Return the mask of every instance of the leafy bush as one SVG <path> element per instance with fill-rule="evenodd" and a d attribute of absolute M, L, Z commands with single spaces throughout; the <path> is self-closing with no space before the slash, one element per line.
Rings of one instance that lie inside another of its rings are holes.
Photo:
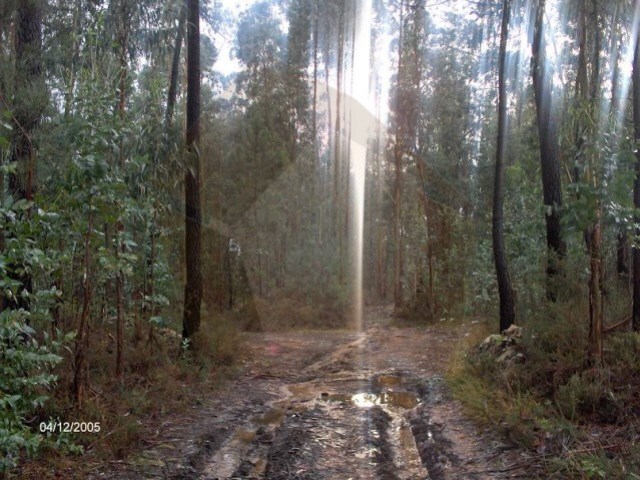
<path fill-rule="evenodd" d="M 51 373 L 51 368 L 60 361 L 61 357 L 53 353 L 59 347 L 59 342 L 47 342 L 40 344 L 32 337 L 36 332 L 26 324 L 27 313 L 23 310 L 4 310 L 0 315 L 0 472 L 16 466 L 19 454 L 23 450 L 32 455 L 36 452 L 42 440 L 42 435 L 29 427 L 29 420 L 34 414 L 36 410 L 43 407 L 47 397 L 44 392 L 52 387 L 58 377 Z"/>
<path fill-rule="evenodd" d="M 41 327 L 46 331 L 52 324 L 51 310 L 54 306 L 60 292 L 54 287 L 39 287 L 33 278 L 37 274 L 46 278 L 54 268 L 55 256 L 45 254 L 34 239 L 41 235 L 46 235 L 55 216 L 36 207 L 34 203 L 23 200 L 16 201 L 8 194 L 0 204 L 0 229 L 3 235 L 4 249 L 0 254 L 0 300 L 9 307 L 0 312 L 0 473 L 16 466 L 21 452 L 33 455 L 41 444 L 43 436 L 29 424 L 48 399 L 46 391 L 53 387 L 57 378 L 52 372 L 53 367 L 63 359 L 56 353 L 63 342 L 71 339 L 72 334 L 53 342 L 47 334 L 37 335 L 34 326 Z M 0 173 L 9 174 L 15 169 L 15 164 L 3 165 Z M 22 283 L 27 278 L 32 287 L 30 292 Z"/>

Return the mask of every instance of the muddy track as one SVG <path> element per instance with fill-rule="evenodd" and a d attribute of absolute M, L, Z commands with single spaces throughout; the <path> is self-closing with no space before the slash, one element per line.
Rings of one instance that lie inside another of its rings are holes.
<path fill-rule="evenodd" d="M 358 335 L 347 332 L 315 332 L 311 334 L 253 334 L 248 340 L 252 354 L 241 377 L 213 395 L 211 402 L 185 415 L 159 436 L 154 447 L 112 467 L 112 474 L 103 472 L 92 478 L 249 479 L 284 480 L 288 479 L 401 480 L 424 479 L 438 480 L 451 479 L 528 478 L 518 464 L 526 465 L 528 459 L 521 453 L 509 449 L 494 438 L 479 434 L 463 416 L 458 405 L 450 399 L 441 375 L 458 333 L 450 330 L 422 328 L 399 329 L 390 327 L 389 310 L 373 309 L 367 313 L 366 333 Z"/>

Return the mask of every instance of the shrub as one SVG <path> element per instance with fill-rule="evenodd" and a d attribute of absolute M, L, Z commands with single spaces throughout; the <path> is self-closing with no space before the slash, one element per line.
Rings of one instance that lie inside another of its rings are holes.
<path fill-rule="evenodd" d="M 29 424 L 29 420 L 39 408 L 43 407 L 47 397 L 44 392 L 52 387 L 58 378 L 49 372 L 62 358 L 53 353 L 59 344 L 54 342 L 39 344 L 33 337 L 34 331 L 25 322 L 26 312 L 22 310 L 4 310 L 0 315 L 0 473 L 16 466 L 20 452 L 24 451 L 30 455 L 35 454 L 43 438 L 39 431 L 33 431 Z"/>

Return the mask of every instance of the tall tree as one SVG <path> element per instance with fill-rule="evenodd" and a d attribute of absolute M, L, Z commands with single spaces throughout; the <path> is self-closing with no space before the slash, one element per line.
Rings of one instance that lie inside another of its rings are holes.
<path fill-rule="evenodd" d="M 403 78 L 404 26 L 404 10 L 405 4 L 404 0 L 400 0 L 399 23 L 397 81 L 393 111 L 395 119 L 395 125 L 393 151 L 394 178 L 393 185 L 394 221 L 393 225 L 394 251 L 394 273 L 393 280 L 394 306 L 397 312 L 402 309 L 404 301 L 402 280 L 403 274 L 403 258 L 402 251 L 403 247 L 402 228 L 402 161 L 405 153 L 404 148 L 405 144 L 403 128 L 403 119 L 404 109 L 401 84 Z"/>
<path fill-rule="evenodd" d="M 177 94 L 180 60 L 182 46 L 184 38 L 184 33 L 187 15 L 187 5 L 183 2 L 180 8 L 179 20 L 177 28 L 172 58 L 169 87 L 167 97 L 167 104 L 165 116 L 165 121 L 167 129 L 171 126 Z"/>
<path fill-rule="evenodd" d="M 575 144 L 576 152 L 575 182 L 579 182 L 580 170 L 584 170 L 584 182 L 588 188 L 598 191 L 599 182 L 599 166 L 597 149 L 587 147 L 595 143 L 597 134 L 594 127 L 597 123 L 598 112 L 599 70 L 600 38 L 598 20 L 598 7 L 597 0 L 588 2 L 583 2 L 578 11 L 578 41 L 579 45 L 578 66 L 576 81 L 576 104 L 585 108 L 578 109 L 579 115 L 575 122 L 576 126 Z M 589 316 L 590 320 L 589 339 L 589 357 L 596 362 L 600 362 L 603 354 L 603 314 L 601 245 L 602 241 L 601 226 L 601 206 L 596 194 L 589 203 L 593 213 L 593 217 L 583 233 L 590 260 L 589 297 Z M 588 7 L 592 10 L 592 23 L 587 22 Z M 588 74 L 588 59 L 591 52 L 591 75 Z M 588 45 L 587 38 L 590 32 L 595 40 Z"/>
<path fill-rule="evenodd" d="M 640 22 L 637 18 L 636 23 L 635 55 L 634 55 L 632 76 L 633 88 L 633 119 L 636 145 L 640 142 L 640 30 L 638 27 Z M 633 292 L 632 325 L 635 332 L 640 331 L 640 250 L 637 245 L 637 239 L 633 248 Z M 635 176 L 634 182 L 633 201 L 635 211 L 634 220 L 636 237 L 640 236 L 640 214 L 638 213 L 640 208 L 640 150 L 636 149 Z"/>
<path fill-rule="evenodd" d="M 15 88 L 13 110 L 13 139 L 11 161 L 16 163 L 16 169 L 8 178 L 8 188 L 15 201 L 22 199 L 32 201 L 35 185 L 36 148 L 34 142 L 34 134 L 40 124 L 47 100 L 42 69 L 41 55 L 42 51 L 42 6 L 40 0 L 26 0 L 17 3 L 14 40 L 15 54 Z M 11 264 L 8 268 L 12 277 L 20 284 L 20 289 L 30 293 L 32 289 L 32 279 L 28 270 Z M 9 299 L 3 298 L 4 307 L 29 309 L 28 297 L 17 292 Z"/>
<path fill-rule="evenodd" d="M 183 338 L 189 338 L 199 330 L 200 324 L 200 314 L 203 289 L 200 261 L 201 251 L 201 210 L 200 187 L 200 162 L 198 145 L 200 133 L 199 129 L 200 111 L 200 34 L 199 27 L 200 15 L 199 0 L 188 0 L 187 51 L 187 108 L 186 139 L 188 162 L 185 174 L 185 255 L 186 279 L 184 297 L 183 328 Z"/>
<path fill-rule="evenodd" d="M 553 110 L 552 87 L 553 72 L 552 65 L 545 53 L 548 47 L 545 37 L 544 24 L 545 0 L 540 0 L 534 5 L 533 18 L 535 19 L 531 66 L 536 110 L 542 175 L 543 199 L 545 210 L 546 234 L 548 253 L 547 273 L 549 281 L 548 285 L 547 296 L 550 300 L 555 301 L 557 294 L 557 281 L 553 281 L 561 272 L 561 262 L 566 253 L 566 246 L 563 238 L 560 217 L 560 209 L 562 205 L 562 197 L 560 171 L 560 152 L 558 136 L 557 116 Z"/>
<path fill-rule="evenodd" d="M 507 100 L 506 95 L 506 49 L 507 45 L 511 0 L 503 0 L 503 7 L 500 40 L 499 64 L 498 99 L 498 125 L 493 204 L 492 234 L 494 258 L 498 284 L 500 303 L 500 331 L 504 330 L 515 322 L 515 293 L 512 287 L 506 256 L 504 240 L 504 219 L 503 214 L 504 192 L 504 173 L 506 149 Z"/>
<path fill-rule="evenodd" d="M 335 215 L 334 222 L 334 232 L 338 240 L 338 268 L 339 270 L 338 275 L 339 283 L 342 284 L 344 280 L 344 239 L 343 235 L 345 225 L 343 222 L 342 212 L 346 204 L 344 200 L 343 169 L 344 169 L 343 160 L 344 154 L 342 132 L 343 134 L 342 119 L 344 114 L 342 106 L 342 102 L 344 94 L 343 89 L 344 62 L 346 29 L 347 21 L 345 14 L 346 6 L 346 0 L 338 0 L 339 8 L 339 12 L 337 30 L 337 46 L 336 57 L 337 61 L 336 70 L 336 107 L 334 131 L 334 171 L 333 202 Z"/>
<path fill-rule="evenodd" d="M 26 0 L 18 2 L 17 13 L 16 30 L 14 40 L 15 44 L 16 92 L 15 97 L 18 103 L 13 106 L 15 130 L 12 160 L 17 163 L 19 169 L 16 173 L 9 176 L 9 190 L 15 198 L 31 200 L 33 195 L 35 176 L 35 149 L 33 141 L 33 134 L 40 122 L 44 108 L 43 99 L 43 83 L 41 59 L 42 41 L 42 17 L 40 0 Z"/>

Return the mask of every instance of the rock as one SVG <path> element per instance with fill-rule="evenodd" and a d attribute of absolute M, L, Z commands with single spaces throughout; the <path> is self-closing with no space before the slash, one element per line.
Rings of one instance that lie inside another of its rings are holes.
<path fill-rule="evenodd" d="M 510 326 L 502 332 L 502 335 L 510 339 L 518 339 L 522 337 L 522 328 L 514 324 Z"/>
<path fill-rule="evenodd" d="M 522 339 L 523 329 L 516 325 L 512 325 L 500 334 L 493 334 L 487 337 L 481 342 L 476 349 L 475 354 L 482 354 L 493 358 L 496 363 L 503 365 L 511 365 L 524 363 L 526 357 L 523 350 Z"/>

